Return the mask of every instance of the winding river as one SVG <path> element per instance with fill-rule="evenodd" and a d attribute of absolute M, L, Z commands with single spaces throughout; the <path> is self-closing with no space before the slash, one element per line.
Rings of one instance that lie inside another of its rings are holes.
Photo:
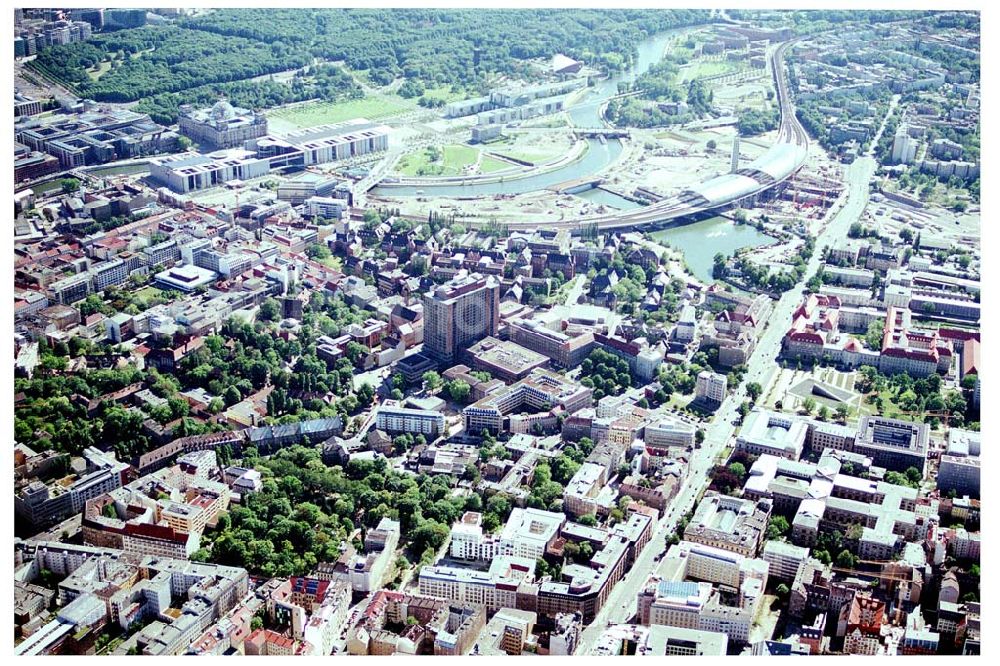
<path fill-rule="evenodd" d="M 499 182 L 483 183 L 377 187 L 372 191 L 373 195 L 407 197 L 423 195 L 445 197 L 466 197 L 489 196 L 499 194 L 518 194 L 541 190 L 568 181 L 592 175 L 599 172 L 617 160 L 624 148 L 618 139 L 608 139 L 605 144 L 596 139 L 589 139 L 587 150 L 581 159 L 549 172 Z M 633 67 L 619 75 L 599 81 L 567 111 L 575 126 L 593 128 L 600 127 L 604 124 L 598 112 L 605 101 L 617 94 L 619 81 L 632 82 L 654 64 L 660 61 L 667 45 L 674 36 L 689 28 L 678 28 L 648 37 L 638 45 L 638 57 Z"/>

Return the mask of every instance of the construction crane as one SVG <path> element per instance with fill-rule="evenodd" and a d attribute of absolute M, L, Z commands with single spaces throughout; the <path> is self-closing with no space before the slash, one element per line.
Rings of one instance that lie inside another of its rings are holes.
<path fill-rule="evenodd" d="M 849 575 L 870 577 L 897 582 L 903 581 L 908 582 L 912 579 L 910 577 L 892 572 L 888 573 L 882 572 L 873 572 L 852 568 L 833 566 L 832 570 Z M 871 563 L 883 565 L 892 562 L 880 561 L 869 561 L 859 560 L 858 563 Z"/>
<path fill-rule="evenodd" d="M 954 418 L 953 414 L 945 410 L 931 411 L 902 411 L 896 412 L 900 415 L 923 417 L 936 417 L 943 421 L 947 427 L 950 421 Z M 872 396 L 877 396 L 879 392 L 874 390 L 862 395 L 863 402 Z"/>
<path fill-rule="evenodd" d="M 941 410 L 939 411 L 927 411 L 923 412 L 915 411 L 903 411 L 899 412 L 901 415 L 929 417 L 936 417 L 944 422 L 945 426 L 949 426 L 949 421 L 955 417 L 951 412 Z"/>
<path fill-rule="evenodd" d="M 893 572 L 871 572 L 850 568 L 833 566 L 832 570 L 843 574 L 873 578 L 883 581 L 887 581 L 887 595 L 891 604 L 896 590 L 896 585 L 901 582 L 907 583 L 912 582 L 912 578 L 906 575 Z M 858 560 L 857 563 L 877 564 L 884 565 L 892 561 L 866 560 Z M 897 605 L 895 609 L 895 622 L 899 622 L 903 612 L 901 607 Z"/>

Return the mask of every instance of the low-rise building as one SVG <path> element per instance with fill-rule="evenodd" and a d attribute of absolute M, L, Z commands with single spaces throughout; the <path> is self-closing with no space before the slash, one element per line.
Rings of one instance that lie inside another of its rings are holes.
<path fill-rule="evenodd" d="M 806 440 L 807 426 L 802 420 L 780 413 L 761 410 L 756 410 L 747 416 L 741 428 L 736 441 L 736 449 L 752 455 L 769 454 L 793 460 L 799 460 Z"/>
<path fill-rule="evenodd" d="M 710 492 L 705 495 L 684 531 L 684 539 L 740 554 L 746 557 L 756 557 L 764 537 L 772 508 L 771 500 L 763 499 L 755 501 L 736 498 Z"/>

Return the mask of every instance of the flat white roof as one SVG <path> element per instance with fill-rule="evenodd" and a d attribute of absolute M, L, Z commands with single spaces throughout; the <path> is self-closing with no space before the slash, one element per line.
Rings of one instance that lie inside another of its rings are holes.
<path fill-rule="evenodd" d="M 540 545 L 544 545 L 555 536 L 565 519 L 565 515 L 531 508 L 526 509 L 514 508 L 504 528 L 501 539 L 508 541 L 518 540 L 525 541 L 535 541 Z"/>
<path fill-rule="evenodd" d="M 189 264 L 186 264 L 169 269 L 155 275 L 156 280 L 176 287 L 182 290 L 190 291 L 195 289 L 199 286 L 212 282 L 216 277 L 216 273 L 210 270 Z"/>

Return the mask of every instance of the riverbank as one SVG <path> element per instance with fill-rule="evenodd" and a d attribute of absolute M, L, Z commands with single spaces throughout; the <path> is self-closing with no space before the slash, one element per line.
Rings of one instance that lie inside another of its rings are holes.
<path fill-rule="evenodd" d="M 718 216 L 707 219 L 679 225 L 651 233 L 651 237 L 659 243 L 680 251 L 684 256 L 686 265 L 698 279 L 710 284 L 714 281 L 712 270 L 715 254 L 720 253 L 730 255 L 741 248 L 758 248 L 776 244 L 780 241 L 750 225 L 739 225 L 724 217 Z"/>
<path fill-rule="evenodd" d="M 583 159 L 588 151 L 588 141 L 579 140 L 574 143 L 569 152 L 552 162 L 527 168 L 514 167 L 480 175 L 427 177 L 399 177 L 391 181 L 384 181 L 376 188 L 383 191 L 388 196 L 392 196 L 393 188 L 458 186 L 463 187 L 516 181 L 546 174 L 573 164 Z"/>

